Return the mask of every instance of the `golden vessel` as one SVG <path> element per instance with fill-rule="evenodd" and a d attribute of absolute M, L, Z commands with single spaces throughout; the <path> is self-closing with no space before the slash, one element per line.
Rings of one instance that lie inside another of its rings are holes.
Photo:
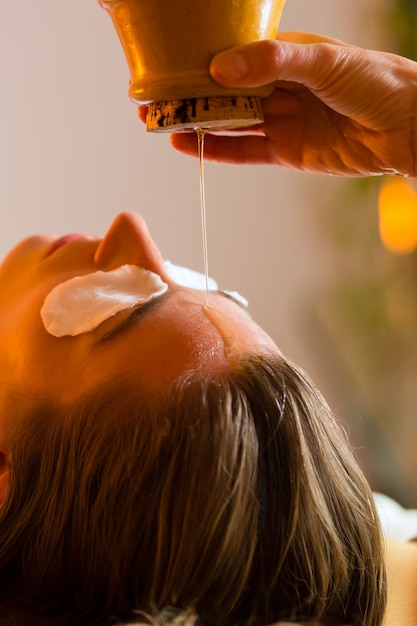
<path fill-rule="evenodd" d="M 187 128 L 227 128 L 251 124 L 262 121 L 262 112 L 260 100 L 271 92 L 272 88 L 245 89 L 227 89 L 214 82 L 208 72 L 210 60 L 216 53 L 236 45 L 275 37 L 285 0 L 99 0 L 99 4 L 110 14 L 124 50 L 131 74 L 129 96 L 136 103 L 149 105 L 147 123 L 147 130 L 179 130 Z"/>

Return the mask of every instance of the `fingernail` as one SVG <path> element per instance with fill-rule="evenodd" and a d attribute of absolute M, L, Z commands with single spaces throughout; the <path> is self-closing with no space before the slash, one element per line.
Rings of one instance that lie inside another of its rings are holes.
<path fill-rule="evenodd" d="M 232 80 L 240 80 L 246 77 L 249 72 L 249 67 L 245 57 L 241 52 L 233 51 L 227 51 L 218 54 L 213 60 L 212 67 L 216 74 L 219 74 L 225 78 Z"/>

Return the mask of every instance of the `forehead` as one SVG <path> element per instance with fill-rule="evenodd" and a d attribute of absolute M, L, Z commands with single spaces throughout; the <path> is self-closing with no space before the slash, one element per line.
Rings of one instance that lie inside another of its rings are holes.
<path fill-rule="evenodd" d="M 205 295 L 201 292 L 184 288 L 173 288 L 161 297 L 114 321 L 99 332 L 92 350 L 96 355 L 100 354 L 101 372 L 118 371 L 118 375 L 132 379 L 138 378 L 145 387 L 154 390 L 167 386 L 178 376 L 189 370 L 206 371 L 217 370 L 221 371 L 228 367 L 227 360 L 225 356 L 223 339 L 204 312 Z M 227 298 L 217 295 L 212 298 L 219 302 L 220 307 L 231 305 L 238 308 L 236 304 L 228 302 Z M 242 310 L 242 314 L 249 318 Z"/>
<path fill-rule="evenodd" d="M 64 403 L 71 402 L 81 394 L 94 392 L 94 389 L 120 379 L 147 391 L 152 394 L 166 388 L 179 376 L 187 371 L 228 373 L 233 365 L 230 352 L 225 351 L 225 339 L 233 346 L 233 357 L 240 357 L 243 352 L 259 353 L 265 349 L 265 335 L 241 306 L 219 294 L 210 294 L 210 304 L 227 323 L 226 329 L 219 329 L 204 312 L 205 292 L 171 285 L 164 300 L 145 314 L 126 323 L 132 312 L 122 312 L 109 319 L 93 331 L 74 337 L 58 338 L 48 334 L 43 326 L 40 315 L 41 301 L 36 310 L 21 316 L 16 330 L 16 317 L 12 321 L 14 333 L 7 332 L 3 323 L 3 342 L 0 350 L 7 373 L 7 384 L 20 389 L 24 381 L 32 396 Z"/>
<path fill-rule="evenodd" d="M 133 313 L 116 323 L 102 334 L 97 347 L 104 352 L 106 360 L 113 354 L 113 363 L 124 364 L 118 368 L 123 370 L 126 376 L 137 376 L 151 389 L 170 384 L 176 377 L 189 370 L 196 370 L 203 373 L 215 371 L 222 372 L 229 370 L 232 364 L 245 354 L 254 353 L 277 352 L 276 346 L 264 331 L 257 326 L 242 307 L 223 295 L 210 293 L 210 312 L 205 310 L 205 296 L 203 292 L 180 288 L 170 290 L 162 296 L 159 303 L 149 303 L 149 308 L 145 315 Z"/>

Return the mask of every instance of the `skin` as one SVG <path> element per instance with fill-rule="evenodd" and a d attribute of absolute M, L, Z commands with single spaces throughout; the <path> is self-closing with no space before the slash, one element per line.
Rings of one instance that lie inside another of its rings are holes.
<path fill-rule="evenodd" d="M 246 310 L 223 295 L 212 293 L 210 299 L 211 305 L 227 322 L 224 326 L 235 347 L 233 354 L 225 350 L 224 337 L 204 312 L 205 293 L 175 284 L 166 274 L 162 256 L 140 215 L 124 212 L 116 218 L 104 238 L 77 236 L 58 238 L 51 236 L 34 236 L 23 241 L 10 252 L 0 267 L 0 358 L 2 363 L 0 383 L 0 449 L 5 459 L 9 415 L 23 402 L 45 399 L 68 404 L 78 395 L 93 390 L 97 386 L 119 378 L 138 383 L 152 394 L 164 389 L 180 374 L 190 369 L 201 371 L 227 371 L 235 358 L 246 350 L 277 352 L 275 344 L 252 320 Z M 118 313 L 90 332 L 74 337 L 57 338 L 46 332 L 39 313 L 44 300 L 53 287 L 73 277 L 99 270 L 112 270 L 125 263 L 134 264 L 157 273 L 168 285 L 168 296 L 153 310 L 130 327 L 109 340 L 99 343 L 100 339 L 130 315 L 132 309 Z"/>
<path fill-rule="evenodd" d="M 231 133 L 227 136 L 208 134 L 205 140 L 205 156 L 207 160 L 238 164 L 272 164 L 296 170 L 346 176 L 364 176 L 396 173 L 411 177 L 417 176 L 417 63 L 394 54 L 363 49 L 332 39 L 309 33 L 279 33 L 277 39 L 253 43 L 218 54 L 211 60 L 210 71 L 214 81 L 229 87 L 252 87 L 272 83 L 276 86 L 272 94 L 263 100 L 264 123 L 259 126 Z M 176 133 L 171 135 L 172 146 L 186 154 L 197 156 L 196 138 L 193 133 Z M 139 114 L 143 121 L 146 114 L 146 107 L 140 107 Z"/>

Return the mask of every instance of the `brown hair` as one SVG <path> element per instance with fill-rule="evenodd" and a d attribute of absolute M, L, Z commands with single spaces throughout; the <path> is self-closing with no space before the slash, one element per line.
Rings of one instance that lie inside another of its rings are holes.
<path fill-rule="evenodd" d="M 166 394 L 150 400 L 138 390 L 116 385 L 79 401 L 69 408 L 41 406 L 16 418 L 12 447 L 12 474 L 10 488 L 0 515 L 0 624 L 14 624 L 44 624 L 108 624 L 134 620 L 159 623 L 184 623 L 188 620 L 210 626 L 233 624 L 262 625 L 277 621 L 380 626 L 385 604 L 385 578 L 379 528 L 370 490 L 351 453 L 346 438 L 320 394 L 301 370 L 282 359 L 253 358 L 244 360 L 228 378 L 191 374 L 181 377 Z"/>

